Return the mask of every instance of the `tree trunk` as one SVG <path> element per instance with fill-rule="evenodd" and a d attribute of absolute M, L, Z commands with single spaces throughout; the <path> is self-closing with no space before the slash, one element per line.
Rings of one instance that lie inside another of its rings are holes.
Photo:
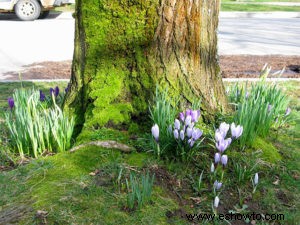
<path fill-rule="evenodd" d="M 168 86 L 172 96 L 181 96 L 182 102 L 189 103 L 196 97 L 202 99 L 202 110 L 207 118 L 219 111 L 227 109 L 227 105 L 217 57 L 217 36 L 216 32 L 218 24 L 219 0 L 109 0 L 89 1 L 77 0 L 76 7 L 76 19 L 75 46 L 70 90 L 65 101 L 64 110 L 76 116 L 76 124 L 79 129 L 84 125 L 112 126 L 129 125 L 134 121 L 146 115 L 148 102 L 157 83 L 163 86 Z"/>

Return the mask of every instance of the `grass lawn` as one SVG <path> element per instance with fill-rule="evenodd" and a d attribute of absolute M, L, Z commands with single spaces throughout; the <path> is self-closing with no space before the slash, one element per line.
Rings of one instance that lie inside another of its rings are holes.
<path fill-rule="evenodd" d="M 4 113 L 7 109 L 7 97 L 11 96 L 13 90 L 20 87 L 20 83 L 0 84 L 0 161 L 0 219 L 0 224 L 129 224 L 191 224 L 185 214 L 198 213 L 212 213 L 213 192 L 211 187 L 212 179 L 209 170 L 214 151 L 212 147 L 207 145 L 189 164 L 164 160 L 159 160 L 150 153 L 145 151 L 147 147 L 147 140 L 137 138 L 125 132 L 121 132 L 105 129 L 84 129 L 83 133 L 77 138 L 77 143 L 84 143 L 93 140 L 115 140 L 135 147 L 136 151 L 129 153 L 124 153 L 119 150 L 93 146 L 86 146 L 72 153 L 66 152 L 40 158 L 7 170 L 10 163 L 6 150 L 12 147 L 7 144 L 7 133 L 2 120 Z M 284 220 L 272 221 L 256 220 L 256 224 L 297 224 L 300 220 L 299 210 L 300 186 L 300 148 L 300 82 L 287 82 L 279 84 L 291 98 L 292 118 L 290 125 L 276 130 L 272 130 L 268 138 L 264 139 L 258 138 L 255 147 L 242 150 L 236 145 L 226 151 L 229 157 L 228 166 L 225 170 L 225 179 L 220 196 L 219 213 L 245 214 L 253 212 L 262 216 L 269 214 L 284 214 Z M 131 210 L 127 207 L 127 195 L 126 180 L 131 172 L 139 174 L 147 170 L 156 175 L 150 202 L 139 209 Z M 22 83 L 26 87 L 34 86 L 45 91 L 58 84 L 62 90 L 67 83 Z M 255 172 L 259 172 L 259 184 L 254 194 L 251 181 Z M 248 220 L 232 221 L 232 224 L 250 224 Z M 194 220 L 200 224 L 212 224 L 211 222 Z M 278 158 L 270 160 L 273 154 L 279 154 Z M 215 221 L 214 224 L 224 224 L 224 221 Z M 199 181 L 199 176 L 203 170 L 203 179 Z M 233 84 L 225 83 L 226 87 Z"/>
<path fill-rule="evenodd" d="M 276 11 L 295 12 L 300 12 L 300 6 L 281 6 L 271 5 L 253 4 L 252 3 L 246 4 L 236 4 L 222 3 L 221 6 L 221 11 L 236 11 L 255 12 L 261 12 Z"/>

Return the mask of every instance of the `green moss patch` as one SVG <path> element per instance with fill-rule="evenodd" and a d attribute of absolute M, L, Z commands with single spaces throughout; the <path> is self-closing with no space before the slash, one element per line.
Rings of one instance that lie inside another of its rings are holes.
<path fill-rule="evenodd" d="M 275 163 L 280 160 L 281 160 L 282 157 L 281 156 L 277 149 L 270 143 L 266 141 L 265 140 L 260 138 L 256 138 L 255 142 L 253 147 L 257 150 L 261 150 L 262 152 L 262 158 L 266 161 L 271 163 Z"/>

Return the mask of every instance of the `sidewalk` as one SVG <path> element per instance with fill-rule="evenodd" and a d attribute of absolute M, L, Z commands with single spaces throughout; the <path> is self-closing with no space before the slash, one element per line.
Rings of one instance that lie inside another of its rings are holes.
<path fill-rule="evenodd" d="M 300 6 L 300 2 L 256 2 L 250 1 L 247 1 L 243 2 L 226 2 L 226 4 L 249 4 L 266 5 L 283 6 Z"/>
<path fill-rule="evenodd" d="M 233 12 L 221 11 L 219 15 L 219 18 L 300 18 L 300 12 Z"/>

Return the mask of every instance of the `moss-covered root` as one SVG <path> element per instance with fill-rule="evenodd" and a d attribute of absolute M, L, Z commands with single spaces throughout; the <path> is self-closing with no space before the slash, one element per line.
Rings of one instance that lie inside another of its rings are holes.
<path fill-rule="evenodd" d="M 111 149 L 117 149 L 121 151 L 127 153 L 129 153 L 135 150 L 134 149 L 133 147 L 130 147 L 124 144 L 119 143 L 115 141 L 107 140 L 109 141 L 94 141 L 86 143 L 73 147 L 70 151 L 71 153 L 76 151 L 82 148 L 89 146 L 96 146 Z"/>

